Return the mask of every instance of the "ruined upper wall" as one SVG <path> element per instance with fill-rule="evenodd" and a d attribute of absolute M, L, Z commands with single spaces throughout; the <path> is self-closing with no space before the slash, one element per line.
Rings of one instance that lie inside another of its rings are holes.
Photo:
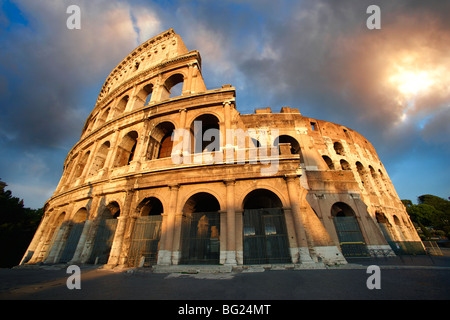
<path fill-rule="evenodd" d="M 156 66 L 162 63 L 170 60 L 182 55 L 189 53 L 189 52 L 180 36 L 176 34 L 172 28 L 150 39 L 142 44 L 134 50 L 116 66 L 107 78 L 101 90 L 97 100 L 97 104 L 101 102 L 106 96 L 117 88 L 123 83 Z"/>

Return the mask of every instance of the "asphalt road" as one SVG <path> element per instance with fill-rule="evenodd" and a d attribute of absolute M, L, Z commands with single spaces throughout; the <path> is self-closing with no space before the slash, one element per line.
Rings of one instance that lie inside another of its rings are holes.
<path fill-rule="evenodd" d="M 174 273 L 153 273 L 142 269 L 120 272 L 90 267 L 81 268 L 80 289 L 68 289 L 67 282 L 70 276 L 66 268 L 59 267 L 6 269 L 0 269 L 0 300 L 150 300 L 157 301 L 166 300 L 177 301 L 175 307 L 194 300 L 247 301 L 260 301 L 305 300 L 450 300 L 450 257 L 432 257 L 426 256 L 414 258 L 353 260 L 346 268 L 338 267 L 325 269 L 303 270 L 266 270 L 261 272 L 203 273 L 192 274 Z M 372 273 L 366 273 L 369 265 L 380 265 L 379 276 L 380 289 L 368 289 L 367 282 Z"/>

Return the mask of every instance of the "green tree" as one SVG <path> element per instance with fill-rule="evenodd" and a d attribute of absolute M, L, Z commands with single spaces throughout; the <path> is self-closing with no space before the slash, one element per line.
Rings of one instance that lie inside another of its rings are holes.
<path fill-rule="evenodd" d="M 410 216 L 412 221 L 419 225 L 425 234 L 426 227 L 433 227 L 433 229 L 442 231 L 440 234 L 444 233 L 448 238 L 450 234 L 450 201 L 444 199 L 433 195 L 426 194 L 418 197 L 418 204 L 414 205 L 411 200 L 402 200 L 402 201 L 406 208 L 407 212 Z"/>
<path fill-rule="evenodd" d="M 11 190 L 5 190 L 7 184 L 0 180 L 0 242 L 6 244 L 2 249 L 2 253 L 0 256 L 0 267 L 12 267 L 19 264 L 21 259 L 25 252 L 40 222 L 43 213 L 43 209 L 36 210 L 24 207 L 23 200 L 12 196 Z"/>
<path fill-rule="evenodd" d="M 444 199 L 436 196 L 427 194 L 422 196 L 418 197 L 419 204 L 429 205 L 436 209 L 430 217 L 431 224 L 436 228 L 442 230 L 445 228 L 450 226 L 450 201 Z"/>

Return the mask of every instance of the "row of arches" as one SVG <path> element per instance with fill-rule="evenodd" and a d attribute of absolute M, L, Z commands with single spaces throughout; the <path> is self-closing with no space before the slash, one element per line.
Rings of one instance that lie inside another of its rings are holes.
<path fill-rule="evenodd" d="M 86 130 L 86 132 L 90 132 L 102 126 L 108 121 L 118 117 L 124 113 L 133 111 L 148 105 L 153 102 L 169 99 L 182 95 L 183 88 L 185 80 L 185 75 L 182 73 L 175 73 L 168 76 L 159 86 L 155 80 L 148 81 L 138 86 L 134 91 L 125 93 L 120 96 L 107 105 L 90 120 Z"/>
<path fill-rule="evenodd" d="M 292 262 L 289 240 L 288 228 L 286 222 L 286 211 L 279 197 L 269 189 L 257 189 L 248 193 L 243 199 L 242 226 L 242 248 L 244 264 L 286 263 Z M 107 264 L 113 243 L 118 219 L 121 215 L 120 205 L 114 200 L 102 206 L 97 217 L 92 222 L 85 207 L 79 209 L 71 220 L 65 220 L 65 213 L 60 214 L 53 224 L 52 238 L 47 257 L 47 262 L 64 263 L 83 257 L 85 262 Z M 198 192 L 187 199 L 182 208 L 179 244 L 180 250 L 179 264 L 219 264 L 224 244 L 221 238 L 224 211 L 216 197 L 208 192 Z M 160 199 L 152 195 L 144 199 L 137 205 L 126 229 L 130 234 L 124 260 L 128 266 L 145 266 L 157 264 L 161 242 L 167 229 L 167 210 Z M 351 256 L 362 251 L 367 253 L 366 243 L 353 210 L 348 204 L 339 201 L 331 207 L 331 216 L 335 223 L 336 231 L 344 256 Z"/>
<path fill-rule="evenodd" d="M 89 178 L 95 176 L 104 168 L 117 168 L 129 165 L 133 160 L 146 161 L 171 157 L 176 137 L 174 135 L 176 128 L 174 123 L 168 120 L 164 120 L 152 128 L 147 136 L 140 136 L 137 130 L 131 130 L 127 132 L 120 138 L 120 136 L 115 147 L 110 137 L 98 142 L 99 146 L 93 145 L 82 153 L 77 154 L 71 158 L 66 166 L 61 186 L 73 180 L 85 177 Z M 221 120 L 215 115 L 210 113 L 200 115 L 193 119 L 188 127 L 189 137 L 187 137 L 187 141 L 191 154 L 195 153 L 220 151 L 222 146 Z M 301 154 L 301 149 L 297 140 L 291 136 L 287 135 L 281 135 L 275 138 L 274 145 L 278 146 L 279 153 L 282 153 L 281 146 L 284 145 L 288 146 L 287 153 L 294 154 Z M 262 145 L 257 136 L 253 137 L 249 137 L 248 143 L 249 147 L 261 147 Z M 143 143 L 139 144 L 141 139 Z"/>
<path fill-rule="evenodd" d="M 370 164 L 367 170 L 364 166 L 360 161 L 356 161 L 354 165 L 360 179 L 362 186 L 369 191 L 375 191 L 370 181 L 369 174 L 378 190 L 379 191 L 386 190 L 390 192 L 389 183 L 382 171 L 379 169 L 376 171 Z M 328 155 L 323 155 L 322 158 L 326 164 L 329 170 L 352 170 L 352 168 L 348 161 L 344 159 L 339 159 L 339 168 Z"/>

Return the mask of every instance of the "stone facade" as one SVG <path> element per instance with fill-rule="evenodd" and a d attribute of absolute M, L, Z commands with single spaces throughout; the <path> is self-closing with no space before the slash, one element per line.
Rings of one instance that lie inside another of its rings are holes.
<path fill-rule="evenodd" d="M 288 263 L 301 264 L 319 262 L 342 265 L 350 255 L 391 255 L 413 243 L 421 247 L 421 242 L 373 146 L 360 134 L 341 125 L 302 116 L 298 110 L 285 107 L 278 113 L 272 113 L 270 108 L 256 110 L 254 114 L 241 115 L 236 109 L 234 88 L 230 85 L 207 91 L 202 77 L 200 53 L 196 51 L 188 51 L 179 35 L 171 29 L 144 43 L 127 56 L 110 74 L 101 90 L 95 107 L 86 121 L 80 140 L 70 151 L 64 164 L 64 172 L 54 195 L 46 202 L 44 217 L 21 263 L 101 263 L 111 267 L 128 266 L 202 264 L 229 265 Z"/>

